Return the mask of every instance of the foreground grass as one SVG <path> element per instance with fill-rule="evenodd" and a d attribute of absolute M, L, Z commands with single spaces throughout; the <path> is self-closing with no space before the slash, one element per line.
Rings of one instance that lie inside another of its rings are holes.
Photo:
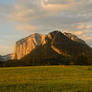
<path fill-rule="evenodd" d="M 92 92 L 92 67 L 90 66 L 34 66 L 30 67 L 22 67 L 6 68 L 0 68 L 0 92 Z"/>

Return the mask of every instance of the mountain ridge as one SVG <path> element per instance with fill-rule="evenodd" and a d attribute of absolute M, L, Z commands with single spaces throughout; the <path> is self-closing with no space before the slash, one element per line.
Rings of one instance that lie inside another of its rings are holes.
<path fill-rule="evenodd" d="M 57 30 L 52 32 L 51 32 L 47 34 L 37 34 L 39 33 L 33 34 L 16 42 L 15 49 L 14 53 L 10 56 L 12 56 L 12 60 L 8 60 L 8 61 L 3 63 L 3 64 L 0 65 L 2 66 L 33 66 L 38 65 L 36 66 L 41 65 L 64 65 L 62 64 L 68 65 L 72 64 L 77 65 L 92 65 L 92 48 L 87 45 L 85 41 L 82 40 L 76 36 L 70 33 L 63 33 Z"/>
<path fill-rule="evenodd" d="M 62 37 L 64 37 L 71 40 L 79 43 L 86 44 L 86 42 L 82 40 L 73 34 L 64 32 L 64 33 L 61 32 L 56 30 L 56 31 L 51 32 L 47 34 L 42 34 L 36 33 L 32 34 L 29 36 L 16 42 L 14 53 L 12 55 L 12 59 L 20 59 L 24 57 L 24 56 L 28 54 L 34 49 L 38 46 L 42 44 L 44 44 L 42 45 L 46 44 L 46 41 L 48 40 L 45 40 L 49 38 L 50 40 L 54 38 L 52 37 L 56 35 L 56 33 L 62 33 Z M 53 45 L 52 48 L 54 47 Z"/>
<path fill-rule="evenodd" d="M 46 37 L 46 44 L 42 45 L 42 44 L 33 50 L 27 55 L 22 58 L 19 62 L 21 62 L 25 64 L 26 65 L 56 65 L 60 64 L 58 65 L 65 64 L 67 65 L 72 64 L 85 65 L 92 64 L 92 49 L 85 43 L 84 45 L 84 42 L 72 40 L 66 36 L 62 33 L 58 31 L 56 31 L 49 33 Z"/>

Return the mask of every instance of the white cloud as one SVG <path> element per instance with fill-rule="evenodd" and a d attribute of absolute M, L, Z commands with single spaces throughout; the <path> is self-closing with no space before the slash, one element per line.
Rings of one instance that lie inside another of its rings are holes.
<path fill-rule="evenodd" d="M 86 30 L 84 29 L 88 30 L 92 29 L 92 24 L 79 23 L 77 27 L 77 29 L 82 30 Z"/>
<path fill-rule="evenodd" d="M 85 35 L 81 37 L 85 40 L 92 40 L 92 36 L 85 36 Z"/>
<path fill-rule="evenodd" d="M 34 31 L 38 29 L 38 27 L 31 25 L 17 25 L 16 28 L 16 30 L 20 30 L 19 31 L 21 30 L 24 31 Z"/>
<path fill-rule="evenodd" d="M 82 35 L 83 33 L 83 31 L 78 31 L 74 33 L 77 35 Z"/>
<path fill-rule="evenodd" d="M 54 14 L 61 12 L 59 11 L 63 12 L 62 11 L 71 9 L 74 5 L 74 3 L 64 4 L 53 4 L 44 2 L 44 0 L 42 0 L 41 3 L 41 7 L 49 13 L 53 14 L 56 13 Z"/>
<path fill-rule="evenodd" d="M 43 31 L 47 33 L 47 31 L 52 30 L 58 28 L 63 28 L 64 32 L 65 31 L 71 32 L 79 36 L 85 40 L 88 39 L 90 40 L 91 39 L 91 35 L 89 38 L 87 34 L 91 34 L 92 28 L 92 0 L 87 0 L 89 1 L 83 0 L 16 0 L 16 2 L 11 12 L 9 11 L 8 17 L 9 21 L 11 20 L 20 23 L 20 25 L 16 26 L 16 29 L 19 30 L 33 30 L 37 31 L 39 30 L 43 32 Z M 85 34 L 86 34 L 84 38 L 83 35 Z M 2 8 L 0 9 L 1 11 L 2 9 Z M 3 15 L 5 13 L 4 11 Z M 3 8 L 5 11 L 4 7 Z M 23 24 L 25 25 L 22 25 Z"/>

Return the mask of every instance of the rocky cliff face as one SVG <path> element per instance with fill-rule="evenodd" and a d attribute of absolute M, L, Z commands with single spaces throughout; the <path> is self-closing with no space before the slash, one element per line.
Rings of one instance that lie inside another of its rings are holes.
<path fill-rule="evenodd" d="M 59 36 L 58 37 L 66 39 L 64 38 L 67 37 L 67 39 L 70 39 L 77 42 L 85 44 L 85 42 L 84 41 L 80 39 L 76 36 L 70 33 L 61 33 L 59 32 L 60 31 L 55 31 L 48 34 L 49 35 L 40 34 L 36 33 L 29 36 L 23 39 L 16 42 L 14 53 L 12 55 L 12 59 L 20 59 L 31 52 L 33 50 L 37 47 L 42 44 L 42 45 L 46 44 L 48 38 L 49 39 L 51 40 L 54 39 L 54 38 L 57 33 L 58 35 Z M 59 54 L 60 53 L 62 53 L 60 51 L 54 48 L 53 47 L 53 46 L 51 47 L 55 50 L 57 50 Z M 58 34 L 58 33 L 58 32 L 60 33 Z M 60 34 L 60 37 L 59 35 Z"/>
<path fill-rule="evenodd" d="M 23 39 L 16 42 L 14 53 L 12 55 L 12 59 L 20 59 L 31 52 L 31 51 L 41 44 L 45 44 L 46 43 L 45 40 L 46 35 L 41 35 L 43 34 L 34 33 L 36 34 L 33 34 Z"/>

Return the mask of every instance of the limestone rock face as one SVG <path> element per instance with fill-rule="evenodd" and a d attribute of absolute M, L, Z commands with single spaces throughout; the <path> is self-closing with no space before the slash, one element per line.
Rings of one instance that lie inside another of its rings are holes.
<path fill-rule="evenodd" d="M 28 54 L 34 49 L 38 46 L 42 44 L 45 44 L 46 43 L 45 39 L 46 35 L 41 35 L 43 34 L 34 33 L 36 34 L 33 34 L 23 39 L 16 42 L 14 53 L 12 55 L 12 59 L 20 59 L 26 55 Z"/>

